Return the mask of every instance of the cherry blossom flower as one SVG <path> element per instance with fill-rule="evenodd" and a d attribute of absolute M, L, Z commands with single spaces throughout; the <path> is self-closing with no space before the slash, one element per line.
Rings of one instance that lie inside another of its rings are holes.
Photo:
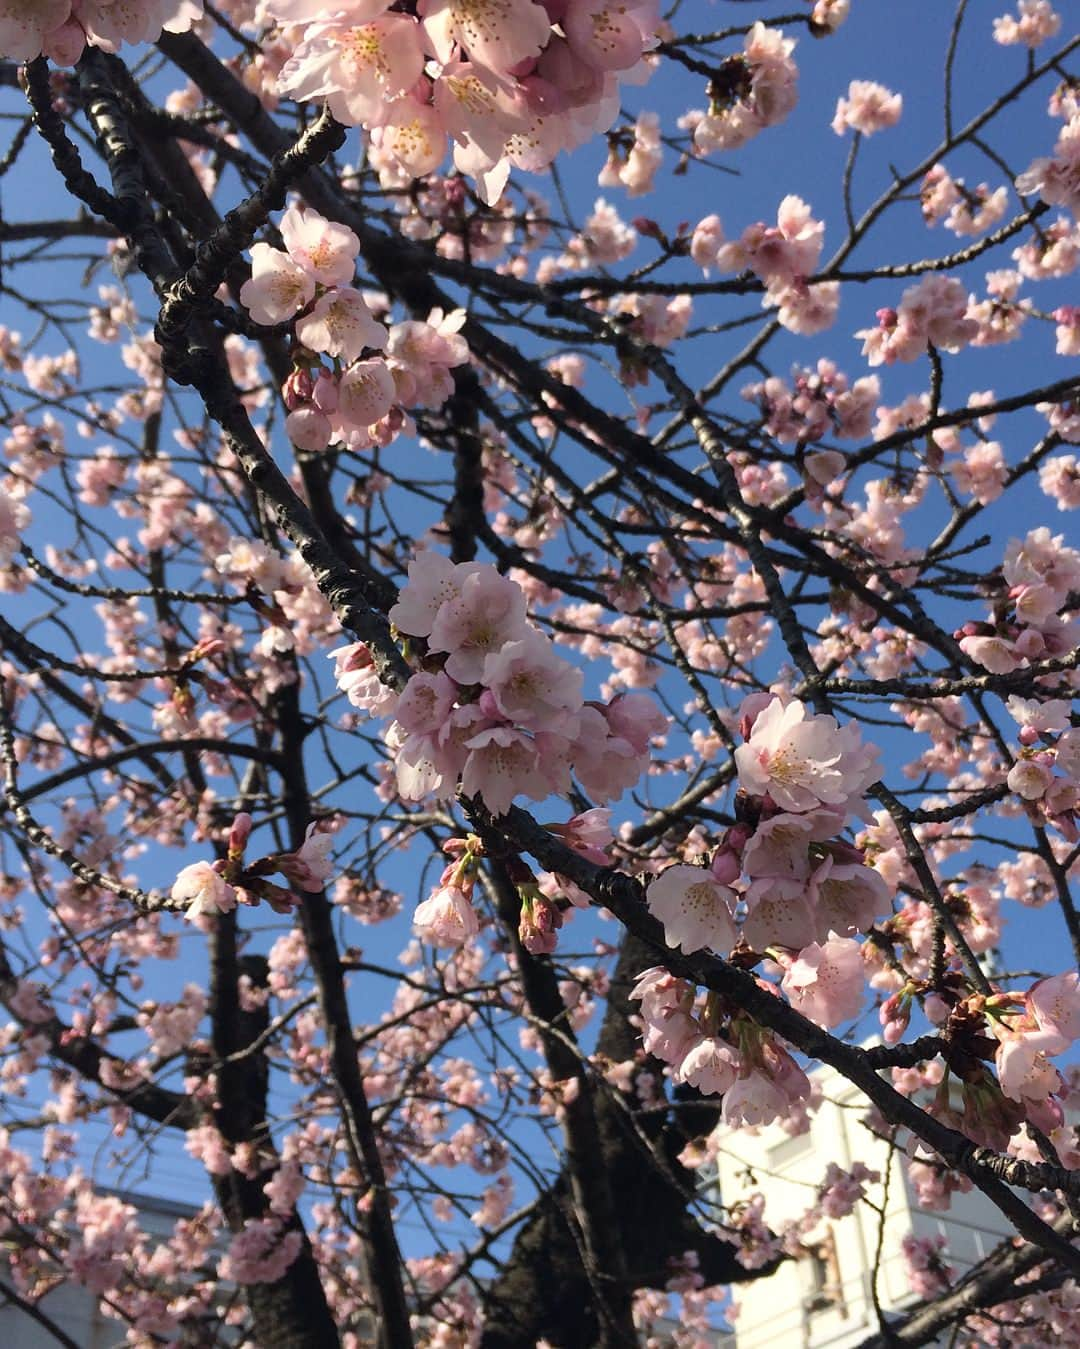
<path fill-rule="evenodd" d="M 458 694 L 457 685 L 442 671 L 432 674 L 421 671 L 411 676 L 397 702 L 394 714 L 399 725 L 410 734 L 437 735 L 447 724 Z"/>
<path fill-rule="evenodd" d="M 1001 45 L 1011 45 L 1022 44 L 1033 50 L 1059 32 L 1061 20 L 1048 0 L 1018 0 L 1019 18 L 1007 15 L 993 19 L 993 39 Z"/>
<path fill-rule="evenodd" d="M 356 642 L 326 654 L 335 661 L 334 677 L 338 687 L 346 694 L 349 702 L 376 717 L 393 714 L 398 702 L 398 694 L 379 679 L 370 650 L 364 643 Z"/>
<path fill-rule="evenodd" d="M 708 111 L 690 121 L 684 118 L 682 124 L 692 130 L 695 148 L 703 155 L 717 149 L 736 149 L 760 133 L 765 127 L 777 124 L 787 117 L 797 102 L 797 67 L 790 57 L 796 42 L 783 36 L 782 30 L 769 28 L 757 20 L 746 36 L 740 71 L 736 71 L 732 62 L 731 90 L 715 98 Z"/>
<path fill-rule="evenodd" d="M 1038 192 L 1046 203 L 1068 207 L 1075 218 L 1080 219 L 1080 115 L 1067 122 L 1059 134 L 1053 156 L 1038 158 L 1016 180 L 1017 191 L 1026 194 Z"/>
<path fill-rule="evenodd" d="M 849 129 L 853 129 L 867 136 L 896 125 L 901 116 L 903 99 L 901 95 L 893 93 L 880 84 L 863 80 L 853 80 L 850 84 L 847 97 L 839 99 L 831 126 L 836 135 L 843 135 Z"/>
<path fill-rule="evenodd" d="M 855 336 L 864 339 L 863 352 L 872 366 L 899 361 L 912 361 L 925 352 L 928 342 L 942 350 L 953 352 L 960 350 L 974 340 L 980 331 L 978 321 L 967 317 L 967 295 L 962 283 L 955 278 L 932 274 L 904 291 L 899 308 L 878 310 L 878 328 L 858 331 Z"/>
<path fill-rule="evenodd" d="M 1060 455 L 1045 460 L 1039 470 L 1039 482 L 1041 490 L 1049 497 L 1055 500 L 1059 510 L 1074 510 L 1080 508 L 1080 465 L 1076 455 Z"/>
<path fill-rule="evenodd" d="M 677 864 L 667 868 L 648 886 L 647 901 L 650 912 L 663 923 L 666 943 L 688 954 L 707 946 L 726 955 L 735 943 L 735 928 L 732 914 L 735 900 L 733 891 L 715 881 L 709 872 L 697 867 Z"/>
<path fill-rule="evenodd" d="M 622 150 L 614 139 L 609 146 L 609 157 L 598 178 L 599 185 L 604 187 L 622 185 L 631 197 L 644 195 L 653 190 L 655 176 L 662 161 L 662 146 L 660 134 L 660 120 L 657 114 L 646 112 L 638 116 L 634 129 L 633 142 L 628 151 Z"/>
<path fill-rule="evenodd" d="M 171 890 L 171 897 L 176 901 L 187 904 L 186 915 L 190 920 L 229 912 L 237 906 L 237 895 L 232 886 L 226 882 L 214 865 L 204 860 L 189 865 L 181 870 Z"/>
<path fill-rule="evenodd" d="M 419 21 L 408 15 L 384 13 L 368 22 L 357 24 L 339 14 L 327 21 L 308 24 L 301 42 L 283 66 L 277 80 L 277 91 L 300 101 L 323 95 L 336 119 L 348 125 L 379 125 L 392 102 L 412 89 L 423 74 L 424 58 Z M 319 276 L 325 284 L 336 284 L 350 279 L 352 268 L 348 272 Z"/>
<path fill-rule="evenodd" d="M 0 0 L 0 51 L 14 61 L 28 61 L 41 54 L 49 36 L 67 22 L 71 9 L 71 0 Z"/>
<path fill-rule="evenodd" d="M 805 705 L 795 698 L 786 705 L 777 697 L 756 718 L 748 743 L 737 748 L 735 757 L 741 786 L 753 795 L 769 794 L 782 810 L 799 813 L 812 810 L 821 805 L 840 805 L 862 792 L 876 777 L 876 751 L 860 745 L 857 729 L 852 724 L 840 731 L 834 718 L 826 715 L 808 716 Z"/>
<path fill-rule="evenodd" d="M 558 654 L 550 641 L 536 630 L 528 629 L 523 637 L 507 642 L 484 658 L 481 680 L 486 690 L 480 702 L 489 699 L 494 713 L 519 726 L 538 731 L 545 730 L 560 734 L 572 734 L 576 727 L 575 711 L 581 707 L 582 673 Z"/>
<path fill-rule="evenodd" d="M 831 933 L 825 944 L 813 943 L 801 949 L 797 959 L 788 966 L 780 984 L 794 1007 L 811 1020 L 829 1029 L 857 1016 L 863 1005 L 864 970 L 860 944 L 854 940 Z"/>
<path fill-rule="evenodd" d="M 5 492 L 0 495 L 0 567 L 8 566 L 20 545 L 20 535 L 30 525 L 32 518 L 29 508 L 12 493 Z"/>
<path fill-rule="evenodd" d="M 1074 970 L 1042 979 L 1033 984 L 1026 997 L 1026 1003 L 1041 1029 L 1045 1032 L 1060 1037 L 1062 1049 L 1055 1052 L 1061 1052 L 1070 1044 L 1080 1038 L 1080 976 Z"/>
<path fill-rule="evenodd" d="M 887 880 L 874 868 L 855 863 L 838 863 L 828 856 L 812 877 L 811 890 L 815 911 L 826 930 L 832 929 L 841 934 L 868 930 L 879 916 L 891 912 L 892 892 Z"/>
<path fill-rule="evenodd" d="M 278 857 L 279 868 L 289 879 L 292 884 L 310 893 L 319 893 L 333 874 L 334 865 L 331 853 L 335 825 L 332 820 L 323 819 L 311 823 L 307 828 L 304 841 L 296 852 Z"/>
<path fill-rule="evenodd" d="M 531 0 L 419 0 L 418 9 L 426 36 L 437 59 L 444 65 L 451 61 L 456 45 L 464 49 L 471 61 L 496 74 L 509 75 L 515 66 L 538 56 L 549 39 L 551 22 L 545 9 Z"/>
<path fill-rule="evenodd" d="M 431 550 L 424 550 L 408 565 L 408 581 L 399 594 L 397 602 L 389 610 L 388 618 L 400 632 L 421 637 L 429 637 L 436 616 L 443 604 L 459 595 L 461 583 L 481 565 L 476 563 L 455 564 L 443 555 Z"/>
<path fill-rule="evenodd" d="M 722 1117 L 726 1126 L 733 1129 L 768 1125 L 786 1117 L 792 1107 L 788 1094 L 779 1083 L 762 1071 L 751 1069 L 745 1075 L 738 1077 L 725 1093 L 723 1100 Z"/>
<path fill-rule="evenodd" d="M 316 302 L 313 308 L 298 321 L 296 327 L 297 337 L 311 350 L 338 357 L 347 362 L 358 360 L 365 348 L 381 349 L 386 346 L 389 335 L 387 329 L 373 317 L 363 295 L 350 287 L 329 289 Z"/>
<path fill-rule="evenodd" d="M 953 1286 L 956 1271 L 944 1258 L 947 1246 L 945 1236 L 923 1237 L 910 1233 L 905 1235 L 901 1243 L 911 1290 L 920 1298 L 929 1299 Z"/>
<path fill-rule="evenodd" d="M 458 886 L 444 885 L 436 890 L 418 906 L 413 916 L 413 926 L 418 936 L 423 940 L 437 946 L 460 946 L 479 931 L 479 923 L 476 913 L 464 892 Z"/>
<path fill-rule="evenodd" d="M 250 1218 L 245 1220 L 242 1230 L 236 1234 L 218 1265 L 219 1278 L 241 1284 L 274 1284 L 281 1279 L 300 1253 L 303 1239 L 299 1231 L 285 1231 L 280 1217 L 258 1219 Z"/>
<path fill-rule="evenodd" d="M 368 359 L 355 362 L 344 373 L 339 382 L 337 407 L 331 420 L 347 444 L 349 434 L 370 428 L 389 412 L 397 398 L 397 389 L 392 375 L 385 361 L 378 359 Z"/>
<path fill-rule="evenodd" d="M 777 226 L 771 227 L 760 222 L 745 229 L 740 240 L 720 246 L 716 255 L 716 264 L 721 270 L 741 271 L 748 267 L 769 284 L 787 284 L 810 275 L 816 267 L 823 246 L 824 224 L 812 217 L 810 206 L 797 196 L 789 195 L 782 198 L 777 213 Z"/>
<path fill-rule="evenodd" d="M 492 813 L 498 815 L 506 813 L 516 795 L 523 794 L 534 800 L 542 800 L 546 795 L 568 791 L 570 786 L 569 743 L 556 735 L 532 737 L 509 726 L 501 725 L 480 729 L 465 742 L 468 753 L 461 775 L 461 790 L 467 795 L 479 795 Z"/>
<path fill-rule="evenodd" d="M 1006 782 L 1009 789 L 1029 801 L 1038 800 L 1044 796 L 1053 779 L 1053 775 L 1050 766 L 1036 759 L 1027 759 L 1021 758 L 1014 764 L 1007 775 Z"/>
<path fill-rule="evenodd" d="M 1009 713 L 1021 728 L 1030 728 L 1037 733 L 1045 732 L 1064 731 L 1069 725 L 1070 704 L 1065 699 L 1049 699 L 1045 700 L 1025 699 L 1013 693 L 1006 701 L 1006 706 Z"/>
<path fill-rule="evenodd" d="M 315 280 L 309 271 L 287 254 L 262 242 L 252 245 L 252 277 L 240 288 L 240 301 L 249 311 L 255 322 L 270 325 L 289 319 L 311 302 L 315 293 Z"/>
<path fill-rule="evenodd" d="M 674 1067 L 672 1078 L 676 1083 L 685 1083 L 696 1088 L 704 1094 L 723 1094 L 731 1088 L 738 1076 L 740 1065 L 737 1051 L 725 1041 L 715 1037 L 703 1036 L 688 1048 Z"/>
<path fill-rule="evenodd" d="M 428 639 L 429 650 L 448 653 L 445 671 L 460 684 L 481 683 L 487 658 L 506 644 L 524 638 L 527 632 L 524 594 L 514 582 L 500 575 L 492 565 L 482 564 L 463 577 L 458 593 L 441 604 L 434 617 Z"/>
<path fill-rule="evenodd" d="M 654 35 L 659 19 L 659 0 L 581 0 L 566 6 L 561 21 L 572 51 L 589 66 L 608 71 L 626 70 L 636 65 L 644 52 L 656 44 Z"/>

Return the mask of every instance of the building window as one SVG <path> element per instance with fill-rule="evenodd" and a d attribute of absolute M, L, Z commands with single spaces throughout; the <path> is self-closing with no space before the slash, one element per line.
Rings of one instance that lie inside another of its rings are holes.
<path fill-rule="evenodd" d="M 837 1311 L 843 1316 L 847 1314 L 843 1294 L 834 1236 L 831 1229 L 822 1240 L 804 1245 L 800 1264 L 804 1281 L 804 1311 L 814 1313 L 829 1309 Z"/>

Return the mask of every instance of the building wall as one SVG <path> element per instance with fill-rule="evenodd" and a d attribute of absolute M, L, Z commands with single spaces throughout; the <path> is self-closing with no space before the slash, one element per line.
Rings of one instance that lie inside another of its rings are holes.
<path fill-rule="evenodd" d="M 867 1198 L 883 1210 L 882 1218 L 863 1202 L 848 1218 L 822 1224 L 807 1240 L 818 1245 L 819 1256 L 786 1262 L 774 1275 L 734 1290 L 739 1311 L 734 1323 L 738 1349 L 848 1349 L 879 1329 L 871 1273 L 877 1265 L 876 1294 L 881 1309 L 896 1312 L 917 1300 L 910 1291 L 901 1244 L 904 1235 L 946 1236 L 949 1262 L 961 1274 L 1012 1232 L 996 1208 L 979 1193 L 953 1195 L 952 1210 L 938 1215 L 918 1209 L 898 1153 L 861 1125 L 866 1105 L 855 1089 L 830 1070 L 824 1068 L 813 1075 L 823 1088 L 823 1101 L 807 1135 L 791 1137 L 778 1127 L 726 1135 L 718 1159 L 718 1184 L 724 1204 L 759 1191 L 766 1196 L 765 1219 L 772 1226 L 800 1216 L 814 1203 L 816 1186 L 830 1161 L 847 1170 L 858 1160 L 882 1174 L 882 1182 L 867 1188 Z"/>
<path fill-rule="evenodd" d="M 98 1309 L 97 1298 L 83 1287 L 75 1284 L 58 1286 L 36 1304 L 80 1349 L 112 1349 L 125 1343 L 125 1322 L 102 1315 Z M 4 1297 L 3 1288 L 14 1286 L 6 1268 L 0 1262 L 0 1349 L 58 1349 L 58 1339 L 22 1309 Z M 198 1211 L 189 1205 L 123 1192 L 116 1192 L 118 1197 L 137 1208 L 139 1225 L 147 1233 L 165 1240 L 171 1235 L 177 1218 L 191 1218 Z"/>

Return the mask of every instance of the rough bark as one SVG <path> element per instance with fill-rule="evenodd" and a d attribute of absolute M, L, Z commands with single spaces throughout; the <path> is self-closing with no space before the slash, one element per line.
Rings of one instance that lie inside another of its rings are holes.
<path fill-rule="evenodd" d="M 629 1109 L 630 1098 L 617 1099 L 610 1091 L 597 1091 L 594 1104 L 605 1172 L 615 1208 L 614 1232 L 631 1289 L 663 1286 L 672 1274 L 671 1262 L 693 1250 L 707 1283 L 735 1282 L 771 1273 L 775 1265 L 749 1272 L 735 1261 L 735 1247 L 705 1231 L 691 1211 L 695 1177 L 674 1159 L 688 1140 L 708 1130 L 716 1120 L 716 1105 L 688 1101 L 676 1111 L 647 1114 Z M 526 1349 L 542 1337 L 558 1349 L 593 1349 L 600 1332 L 588 1278 L 567 1213 L 570 1205 L 569 1180 L 564 1170 L 519 1233 L 509 1257 L 490 1289 L 481 1349 Z M 650 947 L 632 934 L 625 935 L 612 979 L 611 992 L 597 1044 L 597 1052 L 618 1063 L 634 1056 L 640 1034 L 630 1020 L 637 1006 L 626 998 L 638 974 L 656 962 Z"/>

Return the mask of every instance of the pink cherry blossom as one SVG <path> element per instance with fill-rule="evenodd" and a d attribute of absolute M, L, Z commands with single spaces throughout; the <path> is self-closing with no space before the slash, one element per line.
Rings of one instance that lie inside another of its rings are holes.
<path fill-rule="evenodd" d="M 239 298 L 256 322 L 270 325 L 289 319 L 311 302 L 315 293 L 315 280 L 308 270 L 295 261 L 291 256 L 264 243 L 257 243 L 252 246 L 252 277 L 242 286 Z"/>
<path fill-rule="evenodd" d="M 399 725 L 408 733 L 436 736 L 447 724 L 458 693 L 457 685 L 443 672 L 432 674 L 421 671 L 412 675 L 397 701 L 394 714 Z"/>
<path fill-rule="evenodd" d="M 579 725 L 574 747 L 574 771 L 583 786 L 593 798 L 604 801 L 616 799 L 637 781 L 642 771 L 642 758 L 631 743 L 621 736 L 613 734 L 609 722 L 600 708 L 586 704 L 579 715 Z"/>
<path fill-rule="evenodd" d="M 612 71 L 629 69 L 639 61 L 643 53 L 655 44 L 654 33 L 659 20 L 659 0 L 582 0 L 567 6 L 562 22 L 567 39 L 573 52 L 589 65 L 599 69 Z"/>
<path fill-rule="evenodd" d="M 831 127 L 838 136 L 844 134 L 847 129 L 853 129 L 867 136 L 896 125 L 899 120 L 902 109 L 902 95 L 893 93 L 880 84 L 863 80 L 853 80 L 850 85 L 847 97 L 839 99 Z"/>
<path fill-rule="evenodd" d="M 437 946 L 460 946 L 479 931 L 479 923 L 475 911 L 463 891 L 457 886 L 445 885 L 438 888 L 418 906 L 413 916 L 414 929 L 422 940 Z"/>
<path fill-rule="evenodd" d="M 1055 1032 L 1008 1034 L 999 1044 L 995 1059 L 1002 1091 L 1013 1100 L 1040 1102 L 1059 1090 L 1062 1084 L 1061 1074 L 1048 1060 L 1048 1056 L 1057 1053 L 1063 1044 L 1062 1037 Z"/>
<path fill-rule="evenodd" d="M 276 1218 L 246 1219 L 243 1228 L 233 1239 L 226 1253 L 219 1262 L 218 1271 L 221 1278 L 243 1285 L 259 1283 L 272 1284 L 280 1280 L 299 1255 L 303 1240 L 299 1231 L 285 1231 L 281 1220 Z"/>
<path fill-rule="evenodd" d="M 338 286 L 349 282 L 352 278 L 360 242 L 353 231 L 340 223 L 328 220 L 312 207 L 289 206 L 282 216 L 280 227 L 282 238 L 291 258 L 308 272 L 316 281 L 325 286 Z"/>
<path fill-rule="evenodd" d="M 446 132 L 436 108 L 409 95 L 393 100 L 386 111 L 385 120 L 371 130 L 372 142 L 377 149 L 391 155 L 396 162 L 410 177 L 419 179 L 434 172 L 446 156 Z"/>
<path fill-rule="evenodd" d="M 1080 977 L 1074 970 L 1065 973 L 1041 979 L 1032 986 L 1027 995 L 1027 1004 L 1042 1030 L 1060 1037 L 1064 1046 L 1080 1038 Z"/>
<path fill-rule="evenodd" d="M 1026 194 L 1038 192 L 1047 204 L 1066 206 L 1075 218 L 1080 218 L 1080 115 L 1066 123 L 1059 134 L 1053 156 L 1037 158 L 1016 180 L 1017 191 Z"/>
<path fill-rule="evenodd" d="M 772 946 L 782 946 L 798 950 L 813 941 L 819 933 L 821 923 L 809 899 L 804 882 L 779 878 L 766 878 L 750 884 L 743 897 L 749 909 L 741 927 L 741 936 L 753 950 L 763 951 Z"/>
<path fill-rule="evenodd" d="M 358 642 L 336 649 L 327 655 L 335 661 L 334 678 L 338 686 L 346 695 L 349 702 L 374 716 L 384 716 L 393 714 L 398 698 L 398 694 L 379 679 L 369 648 L 363 643 Z"/>
<path fill-rule="evenodd" d="M 837 863 L 829 856 L 813 875 L 811 889 L 815 909 L 826 931 L 831 929 L 841 934 L 868 930 L 877 918 L 890 912 L 892 904 L 892 892 L 886 879 L 874 868 L 854 863 Z"/>
<path fill-rule="evenodd" d="M 993 39 L 1001 45 L 1022 44 L 1033 50 L 1058 33 L 1062 21 L 1048 0 L 1018 0 L 1019 17 L 1007 15 L 993 19 Z"/>
<path fill-rule="evenodd" d="M 12 493 L 0 493 L 0 567 L 7 566 L 20 546 L 20 537 L 30 524 L 33 517 L 28 507 Z"/>
<path fill-rule="evenodd" d="M 311 350 L 339 357 L 348 362 L 358 359 L 366 348 L 383 349 L 388 341 L 388 330 L 374 319 L 362 295 L 350 287 L 330 289 L 320 297 L 312 309 L 298 321 L 296 328 L 298 338 Z"/>
<path fill-rule="evenodd" d="M 722 1094 L 729 1090 L 736 1080 L 740 1066 L 737 1051 L 725 1041 L 713 1037 L 703 1036 L 688 1048 L 674 1068 L 672 1075 L 674 1081 L 695 1087 L 704 1094 Z"/>
<path fill-rule="evenodd" d="M 66 23 L 71 10 L 71 0 L 0 0 L 0 51 L 14 61 L 28 61 L 41 54 L 49 35 Z"/>
<path fill-rule="evenodd" d="M 813 943 L 803 948 L 794 962 L 786 969 L 781 986 L 794 1007 L 819 1025 L 830 1029 L 857 1016 L 863 1005 L 864 972 L 860 944 L 853 939 L 837 936 L 834 932 L 824 944 Z"/>
<path fill-rule="evenodd" d="M 735 929 L 732 913 L 736 897 L 730 889 L 716 882 L 709 873 L 701 868 L 677 864 L 665 869 L 648 887 L 647 900 L 650 911 L 663 924 L 666 943 L 688 953 L 707 947 L 726 955 L 735 943 Z"/>
<path fill-rule="evenodd" d="M 333 874 L 334 864 L 331 854 L 333 843 L 334 823 L 328 820 L 311 822 L 307 828 L 304 841 L 296 852 L 279 858 L 279 868 L 289 879 L 292 884 L 310 893 L 319 893 Z"/>
<path fill-rule="evenodd" d="M 499 574 L 494 567 L 484 563 L 465 576 L 456 595 L 445 601 L 436 612 L 427 643 L 432 651 L 448 653 L 445 669 L 459 684 L 481 683 L 486 660 L 506 643 L 524 638 L 529 630 L 526 623 L 524 596 L 519 586 Z"/>
<path fill-rule="evenodd" d="M 517 725 L 530 729 L 572 734 L 576 726 L 573 715 L 581 706 L 582 673 L 557 653 L 551 641 L 535 630 L 527 629 L 523 637 L 506 643 L 485 658 L 480 678 L 498 714 Z"/>
<path fill-rule="evenodd" d="M 237 905 L 237 894 L 210 862 L 200 861 L 189 865 L 182 869 L 171 889 L 171 897 L 176 901 L 187 904 L 186 915 L 190 920 L 232 911 Z"/>
<path fill-rule="evenodd" d="M 551 22 L 543 6 L 528 0 L 419 0 L 418 10 L 430 48 L 444 66 L 452 59 L 455 44 L 465 51 L 472 62 L 493 72 L 507 76 L 516 65 L 537 57 L 549 38 Z"/>
<path fill-rule="evenodd" d="M 723 1100 L 723 1121 L 730 1128 L 753 1127 L 767 1125 L 785 1117 L 791 1108 L 787 1093 L 770 1077 L 754 1068 L 740 1077 L 725 1092 Z"/>
<path fill-rule="evenodd" d="M 332 419 L 345 439 L 351 431 L 363 430 L 372 426 L 388 413 L 396 401 L 397 391 L 392 375 L 384 360 L 374 358 L 355 362 L 343 374 L 339 383 L 338 403 L 335 415 Z"/>
<path fill-rule="evenodd" d="M 735 756 L 740 782 L 745 790 L 758 796 L 768 793 L 782 810 L 796 812 L 811 811 L 820 805 L 843 805 L 875 779 L 877 765 L 863 752 L 853 725 L 846 736 L 841 733 L 834 718 L 826 715 L 808 716 L 805 705 L 795 698 L 786 705 L 777 697 L 756 718 L 748 743 L 738 748 Z"/>
<path fill-rule="evenodd" d="M 424 58 L 420 26 L 415 18 L 403 14 L 382 14 L 367 23 L 355 24 L 342 15 L 308 25 L 298 47 L 282 67 L 277 83 L 278 92 L 300 100 L 323 96 L 335 117 L 344 124 L 378 125 L 393 101 L 410 91 L 423 73 Z M 351 279 L 351 270 L 318 278 L 326 284 L 337 284 Z"/>

